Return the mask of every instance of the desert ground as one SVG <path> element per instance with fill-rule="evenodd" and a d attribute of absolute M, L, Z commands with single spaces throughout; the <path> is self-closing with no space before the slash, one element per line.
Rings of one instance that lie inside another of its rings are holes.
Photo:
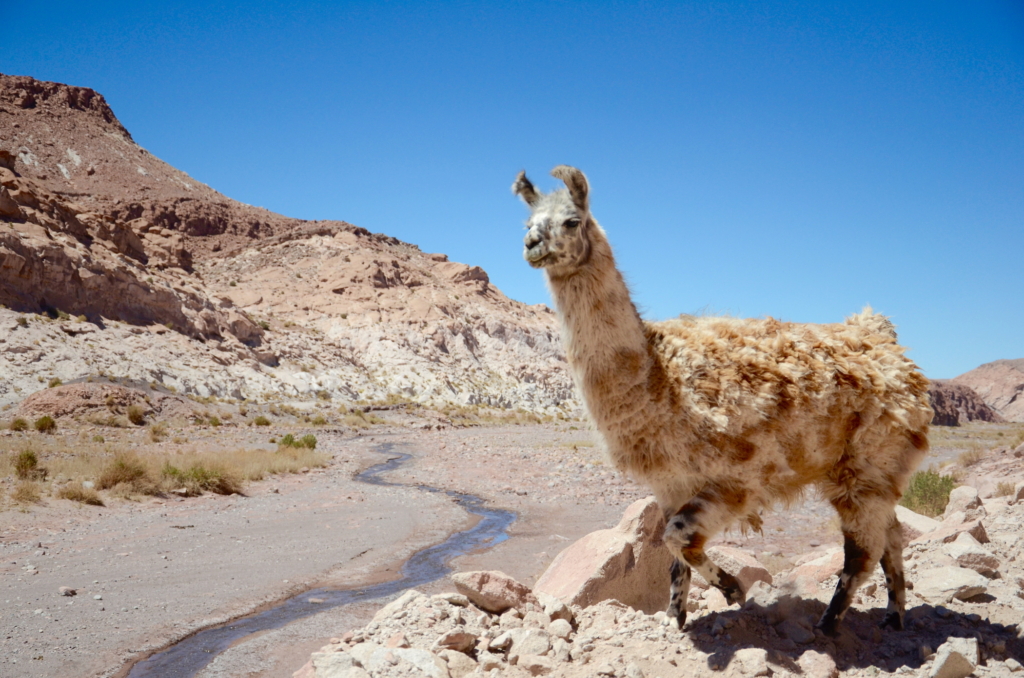
<path fill-rule="evenodd" d="M 139 456 L 185 456 L 198 450 L 276 450 L 273 440 L 288 434 L 315 433 L 324 464 L 247 483 L 240 494 L 131 493 L 124 490 L 100 492 L 104 506 L 92 506 L 53 495 L 68 476 L 39 481 L 40 497 L 16 502 L 14 474 L 2 478 L 0 597 L 4 602 L 0 640 L 4 676 L 124 676 L 132 663 L 201 629 L 247 614 L 318 586 L 350 588 L 394 578 L 408 555 L 470 525 L 473 518 L 443 494 L 423 491 L 418 484 L 470 493 L 518 514 L 507 542 L 457 558 L 451 565 L 455 571 L 500 570 L 530 586 L 563 548 L 586 533 L 615 525 L 625 507 L 647 493 L 608 467 L 585 424 L 578 421 L 497 425 L 454 423 L 436 413 L 397 409 L 380 413 L 371 427 L 309 426 L 297 418 L 291 426 L 200 426 L 178 421 L 156 442 L 147 426 L 117 427 L 67 423 L 51 433 L 2 431 L 0 445 L 8 459 L 27 447 L 37 451 L 40 467 L 54 467 L 103 436 L 101 456 L 132 450 Z M 339 607 L 241 641 L 210 663 L 200 676 L 288 676 L 331 638 L 366 624 L 386 600 Z M 778 571 L 810 552 L 826 553 L 841 541 L 831 509 L 813 497 L 798 508 L 769 515 L 762 534 L 725 533 L 715 541 L 747 550 Z M 1002 476 L 986 472 L 989 454 L 998 462 L 1000 442 L 1010 443 L 1021 434 L 1021 424 L 978 424 L 938 429 L 927 465 L 966 464 L 960 475 L 990 493 Z M 401 485 L 379 486 L 356 481 L 357 473 L 386 459 L 388 451 L 409 454 L 412 459 L 385 478 Z M 418 588 L 427 595 L 453 589 L 445 579 Z M 62 586 L 76 590 L 74 596 L 61 595 Z"/>

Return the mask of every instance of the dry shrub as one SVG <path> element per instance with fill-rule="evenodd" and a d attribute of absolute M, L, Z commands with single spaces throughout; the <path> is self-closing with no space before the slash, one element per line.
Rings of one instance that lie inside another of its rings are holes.
<path fill-rule="evenodd" d="M 33 425 L 35 429 L 41 433 L 51 433 L 56 430 L 57 425 L 54 419 L 48 415 L 44 415 L 35 421 Z"/>
<path fill-rule="evenodd" d="M 141 425 L 145 423 L 145 408 L 137 404 L 129 406 L 126 413 L 127 418 L 132 424 Z"/>
<path fill-rule="evenodd" d="M 998 483 L 993 496 L 999 497 L 1006 496 L 1011 496 L 1014 492 L 1015 487 L 1014 483 L 1007 481 L 1003 481 Z"/>
<path fill-rule="evenodd" d="M 117 494 L 123 495 L 126 491 L 137 494 L 156 494 L 159 489 L 152 479 L 148 470 L 141 460 L 134 453 L 122 453 L 115 456 L 101 472 L 96 482 L 97 489 L 104 489 L 117 490 Z"/>
<path fill-rule="evenodd" d="M 224 495 L 242 493 L 242 482 L 237 476 L 221 467 L 217 466 L 206 466 L 201 463 L 194 463 L 183 470 L 173 466 L 169 461 L 164 464 L 162 472 L 163 478 L 174 485 L 175 489 L 184 488 L 189 496 L 196 496 L 208 491 Z"/>
<path fill-rule="evenodd" d="M 258 415 L 253 421 L 253 424 L 257 426 L 269 426 L 271 423 L 268 418 L 262 415 Z"/>
<path fill-rule="evenodd" d="M 168 428 L 166 422 L 158 422 L 149 427 L 149 437 L 152 442 L 161 442 L 166 437 Z"/>
<path fill-rule="evenodd" d="M 311 419 L 311 424 L 315 426 L 323 426 L 328 423 L 327 419 L 321 414 L 317 414 L 316 416 Z"/>
<path fill-rule="evenodd" d="M 16 455 L 13 465 L 15 473 L 20 480 L 45 480 L 48 473 L 46 469 L 39 466 L 36 452 L 30 448 L 26 448 Z"/>
<path fill-rule="evenodd" d="M 28 430 L 28 422 L 23 418 L 16 418 L 10 423 L 9 428 L 11 431 L 20 432 Z"/>
<path fill-rule="evenodd" d="M 38 483 L 28 480 L 23 480 L 17 484 L 11 494 L 11 498 L 18 503 L 38 503 L 42 497 Z"/>
<path fill-rule="evenodd" d="M 960 454 L 957 459 L 958 464 L 963 468 L 967 468 L 980 462 L 984 457 L 984 450 L 977 448 L 964 451 Z"/>
<path fill-rule="evenodd" d="M 350 411 L 347 407 L 343 407 L 338 411 L 343 415 L 342 420 L 343 425 L 358 429 L 363 429 L 368 428 L 374 425 L 387 423 L 385 420 L 371 413 L 368 413 L 358 409 Z"/>
<path fill-rule="evenodd" d="M 94 489 L 85 487 L 80 480 L 67 484 L 59 489 L 56 496 L 59 498 L 66 499 L 89 505 L 100 506 L 105 506 L 98 493 Z"/>

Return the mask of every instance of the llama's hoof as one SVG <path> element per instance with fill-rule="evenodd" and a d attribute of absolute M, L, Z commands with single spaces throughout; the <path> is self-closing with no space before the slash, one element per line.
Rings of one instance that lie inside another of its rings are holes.
<path fill-rule="evenodd" d="M 838 635 L 838 620 L 834 617 L 824 617 L 816 624 L 815 628 L 821 630 L 824 635 L 834 638 Z"/>
<path fill-rule="evenodd" d="M 896 631 L 902 631 L 904 628 L 903 621 L 900 615 L 894 612 L 886 613 L 884 620 L 879 624 L 879 628 L 889 628 Z"/>
<path fill-rule="evenodd" d="M 737 604 L 742 605 L 745 601 L 745 594 L 740 588 L 734 588 L 723 592 L 725 595 L 727 601 L 731 604 Z"/>
<path fill-rule="evenodd" d="M 685 623 L 687 614 L 685 606 L 681 606 L 677 608 L 674 606 L 670 606 L 666 613 L 669 625 L 673 625 L 678 629 L 682 629 Z"/>

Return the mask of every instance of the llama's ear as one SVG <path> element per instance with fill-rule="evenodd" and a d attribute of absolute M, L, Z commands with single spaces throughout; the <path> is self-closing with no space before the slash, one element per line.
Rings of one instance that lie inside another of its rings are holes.
<path fill-rule="evenodd" d="M 524 171 L 520 171 L 517 176 L 511 188 L 513 193 L 520 196 L 527 205 L 534 206 L 541 196 L 531 182 L 527 178 Z"/>
<path fill-rule="evenodd" d="M 552 176 L 563 181 L 567 187 L 574 203 L 578 210 L 584 215 L 588 213 L 589 209 L 588 195 L 589 193 L 589 184 L 584 174 L 576 168 L 565 165 L 559 165 L 552 170 Z"/>

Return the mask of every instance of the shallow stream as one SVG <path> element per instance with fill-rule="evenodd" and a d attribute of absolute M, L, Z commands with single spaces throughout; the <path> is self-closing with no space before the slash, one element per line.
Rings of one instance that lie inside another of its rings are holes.
<path fill-rule="evenodd" d="M 514 512 L 484 507 L 484 500 L 478 497 L 417 484 L 415 489 L 433 493 L 443 492 L 470 513 L 482 518 L 473 528 L 452 534 L 444 541 L 416 552 L 403 564 L 399 579 L 360 588 L 347 589 L 319 588 L 305 591 L 260 612 L 200 631 L 134 665 L 126 678 L 192 678 L 220 654 L 246 637 L 256 633 L 282 627 L 296 620 L 347 604 L 391 596 L 404 590 L 442 578 L 452 571 L 448 564 L 456 557 L 496 545 L 508 538 L 507 530 L 517 517 Z M 381 475 L 402 466 L 412 455 L 392 452 L 392 443 L 377 446 L 376 451 L 389 456 L 387 460 L 368 468 L 355 477 L 359 481 L 382 486 L 406 486 L 381 479 Z M 322 602 L 308 602 L 311 598 Z"/>

